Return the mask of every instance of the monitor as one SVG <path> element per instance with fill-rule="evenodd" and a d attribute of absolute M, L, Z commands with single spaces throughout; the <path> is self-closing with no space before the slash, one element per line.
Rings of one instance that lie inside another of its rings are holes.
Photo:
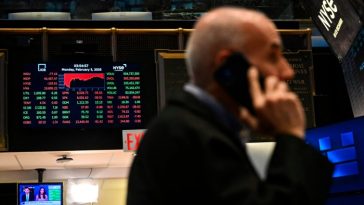
<path fill-rule="evenodd" d="M 322 127 L 309 129 L 306 132 L 306 142 L 314 147 L 330 160 L 335 166 L 333 176 L 333 183 L 331 189 L 331 194 L 355 192 L 364 192 L 364 117 L 361 117 Z"/>
<path fill-rule="evenodd" d="M 55 182 L 57 183 L 18 183 L 18 205 L 63 205 L 63 183 L 59 182 Z"/>
<path fill-rule="evenodd" d="M 11 104 L 10 125 L 9 134 L 12 140 L 10 144 L 16 149 L 25 150 L 45 150 L 122 149 L 122 131 L 130 129 L 144 129 L 147 123 L 155 114 L 157 109 L 149 102 L 154 100 L 149 96 L 154 94 L 155 75 L 151 75 L 148 70 L 142 64 L 122 63 L 84 63 L 36 63 L 24 65 L 11 75 L 9 90 L 10 95 L 8 100 Z"/>

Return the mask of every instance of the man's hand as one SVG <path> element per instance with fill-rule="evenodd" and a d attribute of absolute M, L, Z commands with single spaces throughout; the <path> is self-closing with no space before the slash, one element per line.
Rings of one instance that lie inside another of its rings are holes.
<path fill-rule="evenodd" d="M 256 68 L 253 67 L 248 70 L 248 79 L 250 83 L 250 92 L 252 96 L 253 105 L 256 111 L 256 116 L 251 115 L 246 108 L 242 108 L 241 115 L 243 122 L 247 124 L 252 130 L 266 134 L 274 135 L 279 134 L 288 134 L 296 136 L 302 139 L 304 138 L 305 130 L 305 117 L 302 105 L 296 94 L 290 91 L 286 82 L 280 80 L 274 76 L 268 76 L 265 80 L 265 90 L 263 91 L 258 81 L 258 72 Z"/>

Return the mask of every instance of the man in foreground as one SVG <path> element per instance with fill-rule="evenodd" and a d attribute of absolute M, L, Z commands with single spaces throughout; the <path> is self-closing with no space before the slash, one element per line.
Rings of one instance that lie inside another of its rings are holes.
<path fill-rule="evenodd" d="M 187 66 L 190 79 L 180 96 L 170 100 L 165 108 L 155 121 L 150 125 L 141 143 L 130 172 L 127 205 L 145 205 L 150 204 L 163 205 L 178 204 L 185 205 L 198 204 L 241 205 L 264 204 L 297 205 L 323 204 L 330 185 L 332 166 L 326 159 L 304 142 L 305 128 L 305 118 L 302 106 L 297 96 L 290 91 L 285 81 L 293 78 L 294 72 L 281 53 L 281 41 L 273 23 L 262 14 L 251 10 L 227 7 L 213 10 L 203 16 L 196 24 L 187 46 Z M 254 110 L 254 114 L 235 100 L 221 85 L 214 76 L 224 61 L 234 53 L 244 55 L 251 65 L 248 73 L 249 89 Z M 267 172 L 265 181 L 259 178 L 248 158 L 245 147 L 238 135 L 242 129 L 267 134 L 275 137 L 276 145 Z M 264 88 L 259 84 L 258 75 L 265 76 Z"/>

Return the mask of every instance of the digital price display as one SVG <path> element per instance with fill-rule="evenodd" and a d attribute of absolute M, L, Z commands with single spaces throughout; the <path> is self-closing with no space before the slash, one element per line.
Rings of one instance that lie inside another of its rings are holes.
<path fill-rule="evenodd" d="M 87 128 L 100 127 L 137 127 L 143 123 L 143 102 L 141 83 L 142 83 L 140 66 L 133 64 L 115 64 L 111 65 L 89 64 L 33 64 L 25 66 L 22 75 L 22 107 L 21 124 L 26 128 L 58 128 L 62 127 L 77 128 L 83 127 Z"/>

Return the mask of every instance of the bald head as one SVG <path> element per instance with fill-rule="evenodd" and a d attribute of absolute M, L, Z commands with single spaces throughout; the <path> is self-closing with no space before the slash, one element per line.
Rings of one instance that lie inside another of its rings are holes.
<path fill-rule="evenodd" d="M 257 48 L 261 49 L 262 47 L 267 45 L 268 41 L 273 38 L 280 50 L 280 38 L 273 23 L 263 14 L 259 12 L 241 8 L 223 7 L 211 11 L 202 16 L 200 20 L 196 23 L 194 32 L 192 34 L 189 39 L 187 47 L 187 64 L 190 80 L 195 84 L 205 89 L 213 80 L 213 74 L 221 62 L 218 57 L 220 51 L 237 51 L 243 53 L 251 63 L 255 60 L 250 58 L 249 53 L 256 52 Z"/>

